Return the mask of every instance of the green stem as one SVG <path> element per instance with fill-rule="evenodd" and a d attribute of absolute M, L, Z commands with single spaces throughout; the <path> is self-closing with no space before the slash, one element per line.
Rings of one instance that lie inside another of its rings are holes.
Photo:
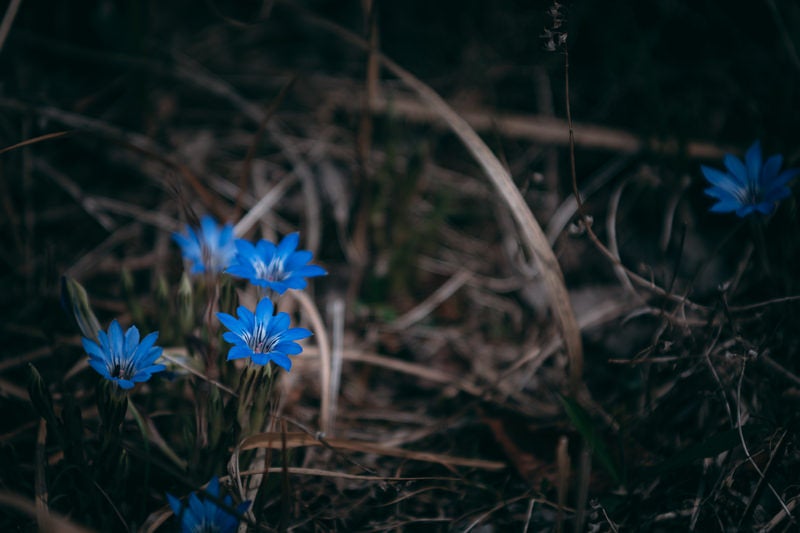
<path fill-rule="evenodd" d="M 760 263 L 762 274 L 765 277 L 769 277 L 771 273 L 771 268 L 768 255 L 764 230 L 764 218 L 754 216 L 750 218 L 751 222 L 751 231 L 752 231 L 757 253 Z"/>

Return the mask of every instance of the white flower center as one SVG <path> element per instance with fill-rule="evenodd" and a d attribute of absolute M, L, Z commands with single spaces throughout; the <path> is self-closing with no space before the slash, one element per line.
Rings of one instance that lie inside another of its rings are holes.
<path fill-rule="evenodd" d="M 270 281 L 282 281 L 285 277 L 283 269 L 283 261 L 273 257 L 269 264 L 259 261 L 254 264 L 254 268 L 258 278 Z"/>
<path fill-rule="evenodd" d="M 263 324 L 257 324 L 253 333 L 246 341 L 248 346 L 254 353 L 258 354 L 269 353 L 278 342 L 280 338 L 280 335 L 278 335 L 267 337 L 265 328 Z"/>

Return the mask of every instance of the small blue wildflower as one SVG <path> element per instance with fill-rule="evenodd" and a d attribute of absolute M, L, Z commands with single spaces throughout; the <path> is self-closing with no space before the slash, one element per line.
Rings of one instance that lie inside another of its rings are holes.
<path fill-rule="evenodd" d="M 237 529 L 240 520 L 237 515 L 243 514 L 251 504 L 248 500 L 235 507 L 236 514 L 232 514 L 216 502 L 220 501 L 229 507 L 233 508 L 231 495 L 227 495 L 223 500 L 220 495 L 220 487 L 218 478 L 214 477 L 209 482 L 206 490 L 202 492 L 203 498 L 198 497 L 197 493 L 192 493 L 189 497 L 188 506 L 184 507 L 178 498 L 168 493 L 166 495 L 169 503 L 176 517 L 180 519 L 182 533 L 233 533 Z"/>
<path fill-rule="evenodd" d="M 230 330 L 223 335 L 224 340 L 234 345 L 229 351 L 227 359 L 231 360 L 249 357 L 256 365 L 264 365 L 271 361 L 289 372 L 292 363 L 288 356 L 302 353 L 302 347 L 294 341 L 309 337 L 313 334 L 305 328 L 289 328 L 290 320 L 288 314 L 281 312 L 273 317 L 273 304 L 269 298 L 263 298 L 258 304 L 254 313 L 242 306 L 237 309 L 238 319 L 225 313 L 217 313 L 219 320 Z"/>
<path fill-rule="evenodd" d="M 191 274 L 204 273 L 216 274 L 225 270 L 231 263 L 236 253 L 233 235 L 233 225 L 228 223 L 220 227 L 210 215 L 204 215 L 201 220 L 200 228 L 195 229 L 188 225 L 185 228 L 185 234 L 179 233 L 173 233 L 173 240 L 180 246 L 184 258 L 192 263 Z"/>
<path fill-rule="evenodd" d="M 248 241 L 241 239 L 237 239 L 235 244 L 237 251 L 233 264 L 225 271 L 230 274 L 247 279 L 253 284 L 264 287 L 268 287 L 281 295 L 289 289 L 304 289 L 307 284 L 305 278 L 327 275 L 326 271 L 320 266 L 307 264 L 313 257 L 312 252 L 304 250 L 296 251 L 299 240 L 298 232 L 286 235 L 277 246 L 272 242 L 262 239 L 254 246 Z"/>
<path fill-rule="evenodd" d="M 123 334 L 122 329 L 117 321 L 113 320 L 110 325 L 107 333 L 103 330 L 98 331 L 99 344 L 93 340 L 83 337 L 82 342 L 83 346 L 89 356 L 89 363 L 97 372 L 123 389 L 132 389 L 135 383 L 148 381 L 152 374 L 165 370 L 165 366 L 161 364 L 154 364 L 156 360 L 162 354 L 162 348 L 154 346 L 159 332 L 150 333 L 140 342 L 140 336 L 137 328 L 133 325 Z"/>
<path fill-rule="evenodd" d="M 790 169 L 780 172 L 783 161 L 782 155 L 778 154 L 771 156 L 762 165 L 762 152 L 760 143 L 757 139 L 745 154 L 744 162 L 730 154 L 725 155 L 724 162 L 727 172 L 701 165 L 701 170 L 712 187 L 706 189 L 705 193 L 718 201 L 711 209 L 712 212 L 735 212 L 737 216 L 744 217 L 756 211 L 766 215 L 771 213 L 778 202 L 791 194 L 786 184 L 800 173 L 800 169 Z"/>

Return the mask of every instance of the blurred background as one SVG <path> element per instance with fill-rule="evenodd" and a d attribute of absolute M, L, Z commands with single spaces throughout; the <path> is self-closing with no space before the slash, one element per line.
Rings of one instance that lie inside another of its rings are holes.
<path fill-rule="evenodd" d="M 83 283 L 102 325 L 115 318 L 159 331 L 162 347 L 187 343 L 173 317 L 183 265 L 170 234 L 207 213 L 235 223 L 269 195 L 249 236 L 275 239 L 295 230 L 330 276 L 315 280 L 311 293 L 329 327 L 340 332 L 344 360 L 335 415 L 337 437 L 486 462 L 459 464 L 352 452 L 294 456 L 295 465 L 351 474 L 352 459 L 376 477 L 432 476 L 429 481 L 371 481 L 319 476 L 291 476 L 290 503 L 266 498 L 259 512 L 280 517 L 265 530 L 332 531 L 506 531 L 593 530 L 678 531 L 791 530 L 797 499 L 798 304 L 800 244 L 795 191 L 769 220 L 750 221 L 711 212 L 700 164 L 721 168 L 725 152 L 740 156 L 758 138 L 766 155 L 782 153 L 787 167 L 800 166 L 800 4 L 781 0 L 745 2 L 657 0 L 556 3 L 543 1 L 155 1 L 5 1 L 0 36 L 0 385 L 0 490 L 34 500 L 37 414 L 27 397 L 28 363 L 35 363 L 59 405 L 67 395 L 86 410 L 94 376 L 75 366 L 85 358 L 78 330 L 63 304 L 62 275 Z M 556 254 L 582 336 L 586 397 L 569 396 L 566 359 L 547 288 L 507 205 L 438 110 L 421 99 L 408 80 L 382 65 L 378 51 L 438 93 L 482 138 L 509 172 Z M 313 339 L 284 384 L 282 415 L 311 429 L 318 426 L 321 384 Z M 166 384 L 155 384 L 164 397 L 142 398 L 167 441 L 181 448 L 173 416 L 191 417 L 191 394 L 168 395 Z M 165 506 L 164 492 L 188 485 L 173 471 L 152 476 L 144 501 L 120 510 L 130 530 Z M 48 440 L 52 509 L 99 531 L 120 527 L 60 500 L 58 448 Z M 585 220 L 574 202 L 568 131 L 566 65 L 567 57 L 577 184 L 585 200 Z M 0 509 L 3 531 L 32 531 L 37 521 L 12 505 Z M 599 249 L 586 232 L 588 224 L 606 250 Z"/>

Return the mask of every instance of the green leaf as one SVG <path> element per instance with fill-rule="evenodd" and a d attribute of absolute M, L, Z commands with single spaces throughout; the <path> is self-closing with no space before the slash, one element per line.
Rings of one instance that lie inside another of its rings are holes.
<path fill-rule="evenodd" d="M 28 389 L 30 399 L 38 415 L 46 420 L 50 427 L 50 431 L 57 432 L 59 428 L 57 423 L 53 406 L 53 401 L 48 386 L 44 381 L 38 370 L 32 363 L 28 363 L 30 374 Z"/>
<path fill-rule="evenodd" d="M 622 485 L 622 477 L 620 474 L 620 469 L 612 458 L 607 446 L 600 436 L 587 411 L 573 399 L 559 395 L 560 400 L 565 409 L 566 413 L 570 420 L 586 442 L 593 453 L 617 485 Z"/>
<path fill-rule="evenodd" d="M 61 296 L 62 304 L 71 311 L 83 336 L 91 340 L 97 341 L 97 335 L 101 328 L 99 322 L 93 312 L 89 303 L 87 293 L 81 284 L 72 278 L 63 275 L 62 280 L 62 292 Z"/>

